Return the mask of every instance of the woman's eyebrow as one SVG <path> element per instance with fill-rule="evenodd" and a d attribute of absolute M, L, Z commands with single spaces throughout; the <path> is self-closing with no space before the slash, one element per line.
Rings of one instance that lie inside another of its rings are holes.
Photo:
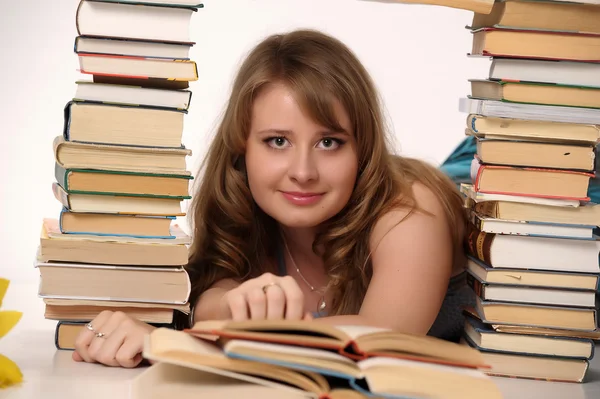
<path fill-rule="evenodd" d="M 270 129 L 265 129 L 257 131 L 256 133 L 261 135 L 265 134 L 286 135 L 292 135 L 294 134 L 293 130 L 285 129 L 280 129 L 268 128 Z M 349 132 L 342 128 L 341 130 L 324 130 L 317 132 L 317 135 L 323 137 L 339 134 L 340 135 L 350 136 Z"/>
<path fill-rule="evenodd" d="M 341 130 L 327 130 L 320 132 L 319 133 L 320 136 L 327 136 L 339 134 L 340 135 L 350 136 L 350 133 L 346 131 L 346 130 L 342 128 Z"/>
<path fill-rule="evenodd" d="M 282 129 L 266 129 L 256 132 L 259 134 L 273 134 L 284 135 L 288 135 L 294 133 L 290 130 Z"/>

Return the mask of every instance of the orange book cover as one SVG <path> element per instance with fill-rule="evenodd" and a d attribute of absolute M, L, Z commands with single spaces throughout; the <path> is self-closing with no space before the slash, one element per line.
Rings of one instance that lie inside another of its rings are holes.
<path fill-rule="evenodd" d="M 583 201 L 589 203 L 590 199 L 587 195 L 582 197 L 576 197 L 553 195 L 543 195 L 531 193 L 524 193 L 516 191 L 505 191 L 483 190 L 481 188 L 481 181 L 484 171 L 488 169 L 493 169 L 533 171 L 552 173 L 569 174 L 584 176 L 591 178 L 595 177 L 595 173 L 579 171 L 569 170 L 548 169 L 528 167 L 524 167 L 501 165 L 482 164 L 476 154 L 472 164 L 471 175 L 474 187 L 476 192 L 491 194 L 533 197 Z"/>
<path fill-rule="evenodd" d="M 182 59 L 163 59 L 152 57 L 131 56 L 125 55 L 115 55 L 88 53 L 79 53 L 78 57 L 89 57 L 121 59 L 145 60 L 158 61 L 168 63 L 174 62 L 181 63 L 188 63 L 194 66 L 194 78 L 191 80 L 197 80 L 198 76 L 197 65 L 195 61 Z M 112 74 L 106 73 L 91 72 L 81 68 L 80 73 L 91 75 L 108 76 L 121 78 L 138 79 L 154 79 L 174 81 L 188 81 L 191 79 L 183 78 L 172 78 L 162 79 L 154 77 L 135 75 Z"/>

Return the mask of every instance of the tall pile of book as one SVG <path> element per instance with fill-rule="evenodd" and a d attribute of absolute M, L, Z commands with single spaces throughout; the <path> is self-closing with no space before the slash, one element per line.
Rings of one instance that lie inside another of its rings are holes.
<path fill-rule="evenodd" d="M 184 118 L 188 111 L 192 94 L 188 83 L 198 79 L 196 63 L 188 58 L 193 43 L 189 35 L 191 18 L 203 5 L 187 0 L 135 1 L 81 0 L 76 11 L 77 34 L 74 49 L 79 61 L 81 73 L 90 78 L 78 81 L 74 98 L 65 105 L 63 134 L 56 137 L 53 144 L 56 180 L 52 185 L 54 195 L 63 207 L 58 217 L 44 219 L 36 265 L 40 273 L 39 295 L 45 301 L 45 318 L 57 320 L 56 345 L 58 349 L 72 349 L 77 335 L 83 326 L 104 310 L 119 311 L 146 322 L 161 326 L 172 325 L 176 312 L 189 313 L 190 280 L 183 267 L 187 262 L 190 239 L 174 220 L 182 215 L 182 201 L 190 198 L 189 187 L 193 176 L 186 168 L 186 157 L 192 153 L 182 143 Z"/>
<path fill-rule="evenodd" d="M 489 14 L 476 14 L 470 27 L 473 39 L 471 55 L 492 57 L 488 80 L 471 79 L 471 94 L 460 101 L 460 110 L 468 114 L 466 134 L 476 137 L 477 149 L 471 170 L 472 184 L 463 184 L 461 188 L 471 220 L 468 238 L 469 264 L 469 281 L 477 296 L 475 308 L 470 310 L 465 326 L 465 341 L 481 350 L 494 375 L 575 382 L 584 381 L 594 349 L 594 341 L 599 339 L 597 292 L 599 276 L 599 244 L 600 206 L 591 203 L 588 192 L 591 179 L 595 178 L 595 152 L 600 133 L 600 5 L 543 1 L 498 0 Z"/>

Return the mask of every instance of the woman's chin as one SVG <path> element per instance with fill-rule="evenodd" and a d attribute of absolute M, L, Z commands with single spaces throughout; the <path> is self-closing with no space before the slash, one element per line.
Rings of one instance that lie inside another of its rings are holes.
<path fill-rule="evenodd" d="M 324 214 L 317 212 L 314 210 L 295 211 L 287 212 L 286 211 L 272 217 L 280 224 L 288 228 L 303 229 L 316 228 L 334 215 Z"/>

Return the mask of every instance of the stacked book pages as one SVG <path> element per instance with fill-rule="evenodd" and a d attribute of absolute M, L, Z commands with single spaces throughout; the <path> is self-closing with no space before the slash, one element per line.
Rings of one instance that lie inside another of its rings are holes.
<path fill-rule="evenodd" d="M 460 100 L 460 110 L 468 115 L 466 134 L 476 137 L 477 145 L 471 171 L 471 183 L 461 185 L 471 222 L 468 237 L 469 264 L 469 281 L 476 294 L 476 307 L 468 311 L 465 327 L 465 343 L 482 351 L 484 358 L 492 367 L 488 373 L 503 376 L 575 382 L 584 382 L 590 359 L 594 356 L 594 340 L 600 339 L 597 295 L 600 269 L 598 231 L 600 223 L 600 206 L 591 203 L 588 194 L 590 180 L 596 177 L 596 149 L 600 134 L 600 5 L 546 1 L 498 0 L 489 14 L 475 14 L 470 28 L 473 40 L 471 57 L 492 57 L 488 79 L 471 79 L 471 95 Z"/>
<path fill-rule="evenodd" d="M 56 345 L 58 349 L 73 349 L 75 338 L 83 326 L 104 310 L 119 311 L 146 322 L 161 326 L 173 325 L 176 312 L 189 313 L 190 280 L 183 266 L 187 263 L 190 238 L 175 222 L 176 217 L 183 216 L 182 201 L 190 198 L 189 187 L 193 178 L 186 166 L 186 157 L 192 153 L 182 143 L 184 122 L 191 100 L 190 81 L 197 80 L 196 63 L 188 58 L 193 43 L 189 36 L 191 18 L 203 5 L 184 0 L 140 1 L 81 0 L 76 11 L 77 36 L 73 45 L 83 78 L 77 82 L 74 96 L 64 107 L 64 130 L 53 140 L 55 180 L 51 186 L 55 197 L 62 207 L 55 218 L 47 218 L 43 222 L 36 265 L 40 274 L 39 294 L 45 302 L 45 318 L 57 320 Z"/>

